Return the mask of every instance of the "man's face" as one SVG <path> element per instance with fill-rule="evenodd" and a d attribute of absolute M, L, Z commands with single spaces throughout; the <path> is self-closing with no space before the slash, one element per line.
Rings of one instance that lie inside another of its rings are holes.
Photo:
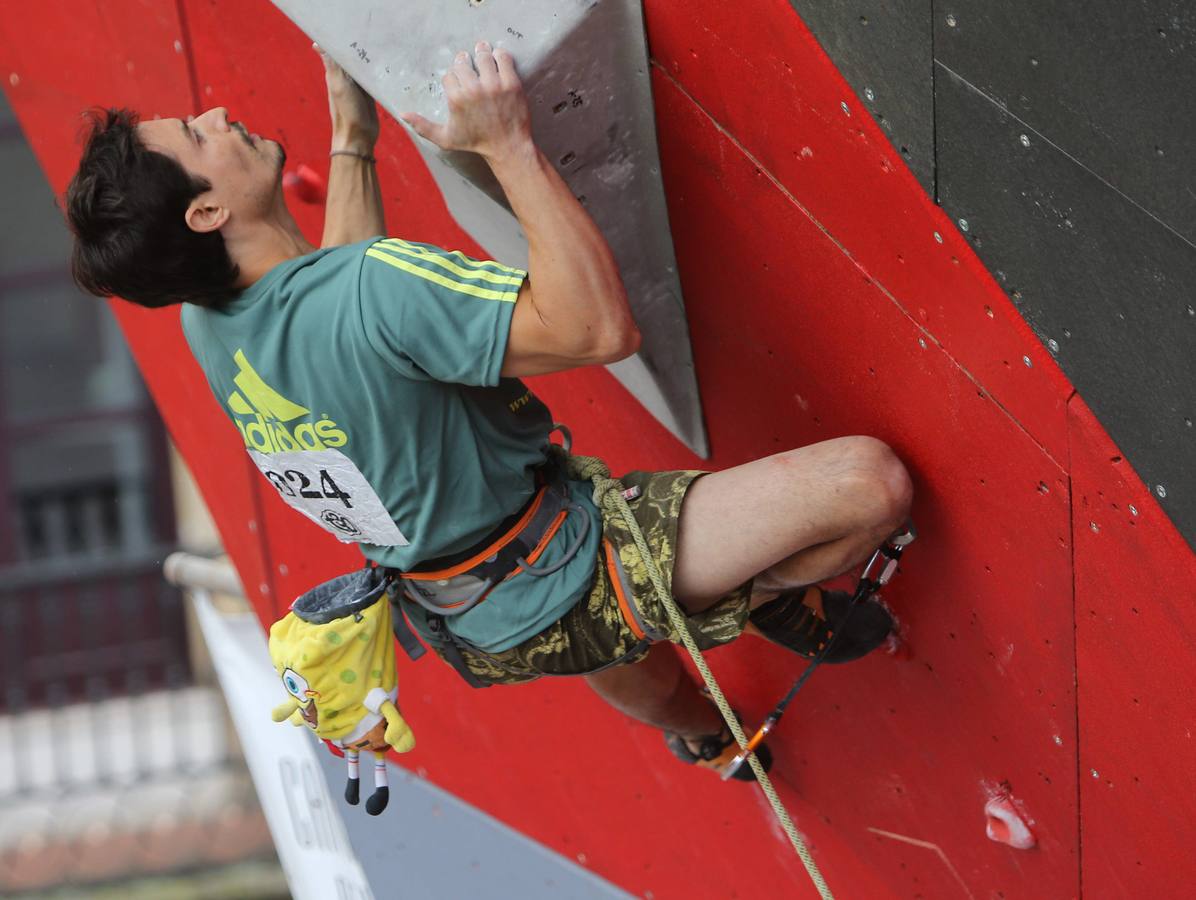
<path fill-rule="evenodd" d="M 180 119 L 156 119 L 138 124 L 138 134 L 144 144 L 175 159 L 191 174 L 203 177 L 212 185 L 211 189 L 194 200 L 188 214 L 188 223 L 197 230 L 206 230 L 204 217 L 194 218 L 194 207 L 216 207 L 226 209 L 230 220 L 254 220 L 270 209 L 278 197 L 285 152 L 280 144 L 249 133 L 240 122 L 229 124 L 226 108 L 218 107 L 185 121 Z"/>

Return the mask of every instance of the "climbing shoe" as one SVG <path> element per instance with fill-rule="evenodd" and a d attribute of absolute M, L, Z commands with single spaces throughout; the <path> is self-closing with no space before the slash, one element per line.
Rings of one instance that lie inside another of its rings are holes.
<path fill-rule="evenodd" d="M 811 660 L 841 631 L 823 662 L 844 663 L 860 658 L 883 644 L 894 626 L 891 616 L 873 597 L 858 604 L 848 617 L 852 595 L 839 591 L 825 591 L 815 586 L 789 591 L 753 610 L 749 619 L 766 638 Z"/>
<path fill-rule="evenodd" d="M 723 771 L 733 760 L 740 750 L 728 726 L 724 723 L 719 734 L 703 736 L 692 741 L 698 745 L 696 754 L 688 745 L 685 739 L 679 734 L 665 732 L 666 742 L 670 750 L 677 758 L 686 763 L 710 769 L 721 775 Z M 755 754 L 766 772 L 770 770 L 772 763 L 772 754 L 766 744 L 762 744 L 756 748 Z M 755 775 L 751 765 L 745 762 L 730 778 L 743 781 L 755 781 Z"/>

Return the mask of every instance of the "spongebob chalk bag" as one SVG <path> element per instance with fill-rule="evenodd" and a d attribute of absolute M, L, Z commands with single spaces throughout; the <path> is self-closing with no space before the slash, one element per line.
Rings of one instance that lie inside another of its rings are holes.
<path fill-rule="evenodd" d="M 363 569 L 324 583 L 299 597 L 292 605 L 289 613 L 270 628 L 269 652 L 290 698 L 273 710 L 274 721 L 308 725 L 320 738 L 344 752 L 348 765 L 347 801 L 354 806 L 359 802 L 359 752 L 364 749 L 375 753 L 375 791 L 366 804 L 367 813 L 379 815 L 390 800 L 384 756 L 390 746 L 401 753 L 414 749 L 414 734 L 397 710 L 397 681 L 391 607 L 384 578 L 376 569 Z"/>

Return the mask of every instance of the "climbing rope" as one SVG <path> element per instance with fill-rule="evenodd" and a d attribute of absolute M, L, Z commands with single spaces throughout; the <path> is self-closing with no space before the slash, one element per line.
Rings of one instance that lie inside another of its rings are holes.
<path fill-rule="evenodd" d="M 560 455 L 571 478 L 590 481 L 594 484 L 593 501 L 598 508 L 620 517 L 633 537 L 657 596 L 667 612 L 672 626 L 678 633 L 740 748 L 744 750 L 749 742 L 736 717 L 689 631 L 684 615 L 665 584 L 654 557 L 623 493 L 623 486 L 610 476 L 608 467 L 597 457 L 573 456 L 560 449 Z M 823 876 L 797 831 L 755 753 L 746 757 L 777 818 L 823 899 L 834 900 Z"/>

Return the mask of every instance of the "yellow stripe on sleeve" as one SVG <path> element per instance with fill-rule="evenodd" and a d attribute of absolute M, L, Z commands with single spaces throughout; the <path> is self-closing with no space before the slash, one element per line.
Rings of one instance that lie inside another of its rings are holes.
<path fill-rule="evenodd" d="M 517 292 L 492 290 L 458 282 L 432 271 L 371 247 L 366 250 L 366 255 L 384 262 L 397 268 L 453 291 L 481 298 L 509 302 L 516 302 Z"/>
<path fill-rule="evenodd" d="M 477 279 L 497 284 L 518 285 L 522 283 L 523 273 L 518 270 L 510 270 L 519 274 L 504 275 L 486 269 L 476 268 L 465 268 L 447 259 L 441 255 L 416 246 L 404 247 L 390 241 L 385 241 L 373 247 L 391 253 L 404 255 L 433 264 L 461 277 L 469 279 Z"/>
<path fill-rule="evenodd" d="M 454 256 L 467 267 L 471 269 L 480 269 L 485 265 L 493 265 L 494 268 L 509 274 L 523 276 L 527 274 L 523 269 L 516 269 L 508 265 L 497 262 L 492 259 L 477 259 L 457 250 L 442 250 L 438 247 L 430 247 L 420 244 L 415 244 L 401 238 L 387 238 L 384 243 L 392 243 L 405 247 L 409 250 L 421 250 L 425 252 L 434 252 L 441 256 Z"/>
<path fill-rule="evenodd" d="M 479 261 L 468 256 L 459 250 L 452 250 L 450 251 L 444 251 L 445 254 L 456 257 L 466 264 L 472 266 L 482 266 L 487 265 L 494 266 L 503 271 L 521 276 L 526 276 L 526 271 L 515 267 L 508 266 L 493 260 Z"/>

